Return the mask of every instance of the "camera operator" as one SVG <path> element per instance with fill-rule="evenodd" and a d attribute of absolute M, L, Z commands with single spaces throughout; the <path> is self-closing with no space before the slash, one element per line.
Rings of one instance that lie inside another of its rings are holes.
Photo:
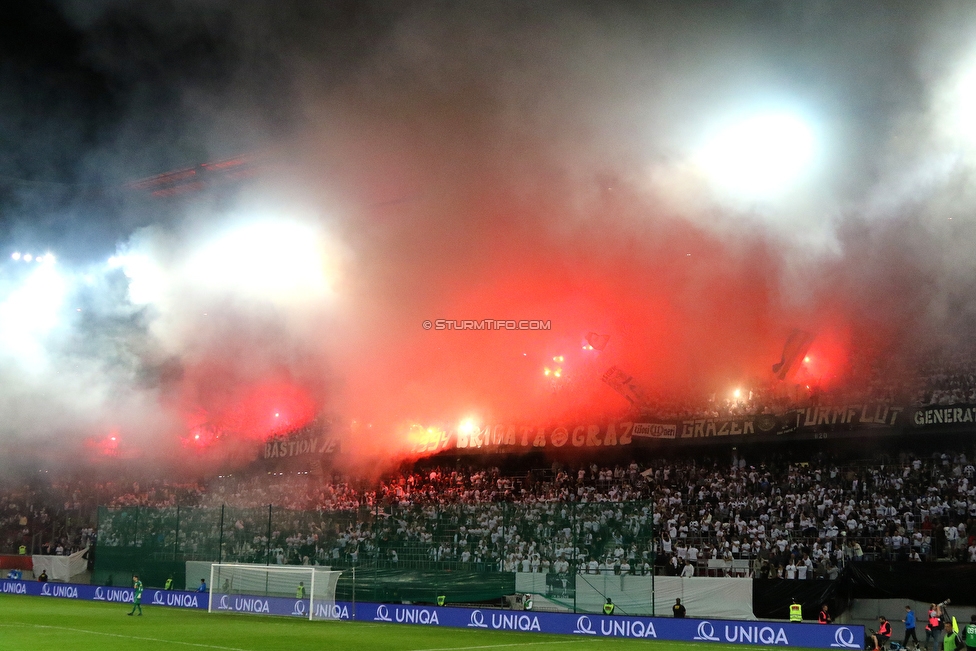
<path fill-rule="evenodd" d="M 933 651 L 939 651 L 940 645 L 939 635 L 942 629 L 942 610 L 940 604 L 931 603 L 928 611 L 925 629 L 926 635 L 924 643 L 926 650 L 930 648 L 929 643 L 932 642 L 932 647 Z"/>

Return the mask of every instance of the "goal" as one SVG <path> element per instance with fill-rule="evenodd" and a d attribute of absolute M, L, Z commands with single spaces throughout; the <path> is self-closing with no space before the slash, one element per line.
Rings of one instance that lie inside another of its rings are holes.
<path fill-rule="evenodd" d="M 208 612 L 256 612 L 247 606 L 252 602 L 241 597 L 275 598 L 289 601 L 290 612 L 283 611 L 276 613 L 306 616 L 311 620 L 336 619 L 335 597 L 336 587 L 341 571 L 334 571 L 327 567 L 215 563 L 211 565 Z M 239 609 L 236 604 L 244 604 Z"/>

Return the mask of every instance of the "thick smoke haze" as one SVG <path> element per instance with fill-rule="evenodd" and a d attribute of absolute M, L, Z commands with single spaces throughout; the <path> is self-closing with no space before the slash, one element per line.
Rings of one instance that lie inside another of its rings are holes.
<path fill-rule="evenodd" d="M 679 3 L 673 6 L 493 3 L 341 4 L 315 9 L 294 5 L 71 3 L 48 6 L 48 19 L 68 37 L 58 77 L 41 57 L 24 55 L 3 76 L 12 92 L 1 128 L 13 154 L 2 167 L 4 256 L 0 293 L 0 438 L 7 446 L 58 441 L 59 455 L 106 445 L 115 435 L 132 454 L 186 461 L 198 433 L 251 443 L 326 413 L 357 427 L 345 449 L 362 455 L 402 450 L 405 424 L 455 424 L 462 418 L 545 421 L 620 413 L 628 405 L 599 378 L 613 364 L 629 372 L 647 392 L 689 399 L 773 380 L 770 370 L 793 328 L 816 333 L 810 377 L 829 389 L 857 392 L 876 367 L 893 376 L 912 371 L 930 356 L 969 349 L 974 311 L 976 131 L 969 120 L 976 105 L 976 11 L 969 5 L 790 3 Z M 801 173 L 765 193 L 749 194 L 716 178 L 702 159 L 716 134 L 743 117 L 771 111 L 795 115 L 809 125 L 813 146 Z M 233 190 L 158 200 L 124 186 L 137 178 L 248 152 L 260 152 L 263 173 Z M 435 319 L 538 319 L 552 323 L 547 331 L 437 331 L 421 325 Z M 26 250 L 57 253 L 57 265 L 28 267 L 8 256 Z M 583 350 L 588 331 L 611 335 L 604 351 Z M 566 376 L 555 382 L 542 372 L 560 355 Z"/>

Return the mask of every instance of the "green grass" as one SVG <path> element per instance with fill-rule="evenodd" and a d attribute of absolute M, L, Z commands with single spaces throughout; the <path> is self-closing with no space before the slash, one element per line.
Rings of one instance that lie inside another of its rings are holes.
<path fill-rule="evenodd" d="M 523 647 L 527 651 L 606 651 L 638 649 L 661 651 L 672 649 L 724 651 L 762 648 L 720 644 L 700 644 L 583 637 L 428 627 L 414 625 L 349 622 L 312 622 L 290 618 L 210 613 L 163 607 L 144 606 L 144 616 L 127 617 L 130 605 L 85 602 L 39 597 L 0 595 L 0 651 L 59 651 L 78 649 L 89 651 L 208 651 L 303 651 L 307 649 L 368 651 L 513 650 Z"/>

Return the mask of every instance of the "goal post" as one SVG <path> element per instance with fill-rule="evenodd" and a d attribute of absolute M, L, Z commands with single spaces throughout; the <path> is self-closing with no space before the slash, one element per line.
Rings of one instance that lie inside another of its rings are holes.
<path fill-rule="evenodd" d="M 335 599 L 337 583 L 342 572 L 328 569 L 314 570 L 311 577 L 309 613 L 309 620 L 337 619 Z"/>
<path fill-rule="evenodd" d="M 336 587 L 341 571 L 333 571 L 328 567 L 215 563 L 211 565 L 208 606 L 208 612 L 267 612 L 253 610 L 251 598 L 287 601 L 290 611 L 266 614 L 282 614 L 306 617 L 311 620 L 336 619 L 335 597 Z"/>

